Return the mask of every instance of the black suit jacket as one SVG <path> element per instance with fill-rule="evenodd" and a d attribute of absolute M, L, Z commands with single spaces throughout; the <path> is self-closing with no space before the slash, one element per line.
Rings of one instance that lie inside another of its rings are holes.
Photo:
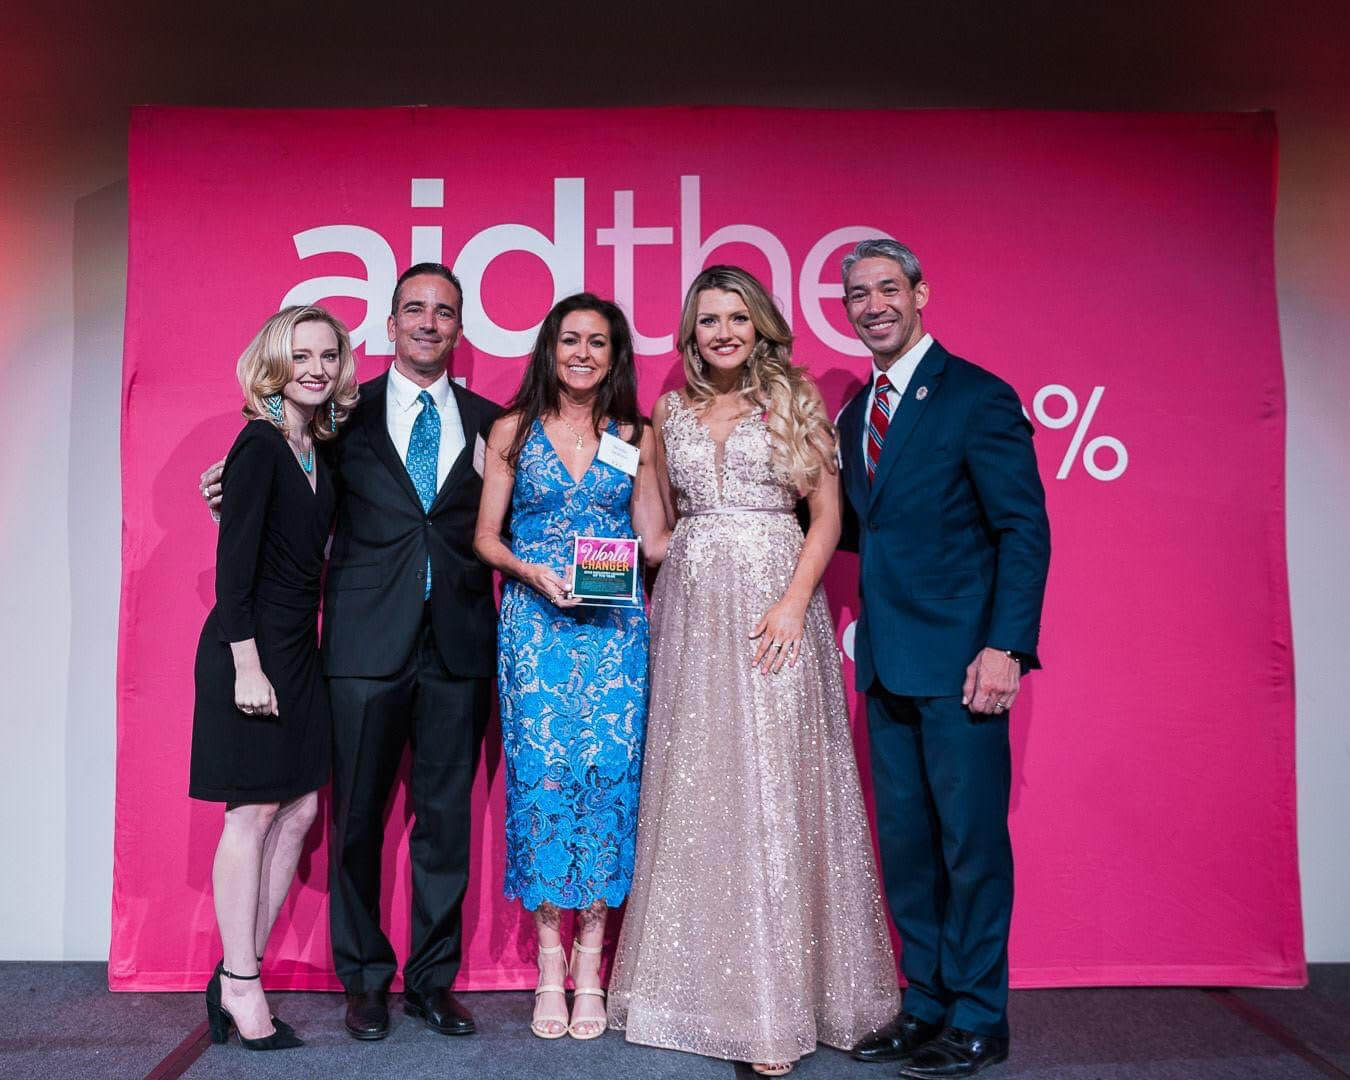
<path fill-rule="evenodd" d="M 473 464 L 477 436 L 485 440 L 500 410 L 494 403 L 451 382 L 466 442 L 427 513 L 386 428 L 386 374 L 362 385 L 359 405 L 326 455 L 338 487 L 338 510 L 324 594 L 322 653 L 325 673 L 331 676 L 385 677 L 398 671 L 414 648 L 424 607 L 425 570 L 429 553 L 432 571 L 431 611 L 435 637 L 443 662 L 452 674 L 463 677 L 492 677 L 496 666 L 496 619 L 491 572 L 473 553 L 473 538 L 482 484 Z"/>
<path fill-rule="evenodd" d="M 877 678 L 890 692 L 913 697 L 959 694 L 967 664 L 986 646 L 1019 652 L 1029 666 L 1039 666 L 1036 655 L 1050 550 L 1049 526 L 1032 441 L 1032 430 L 1014 390 L 994 374 L 950 354 L 935 340 L 918 366 L 891 420 L 874 482 L 868 485 L 862 447 L 868 384 L 847 404 L 839 419 L 845 494 L 857 518 L 861 606 L 854 647 L 857 688 L 866 691 Z"/>

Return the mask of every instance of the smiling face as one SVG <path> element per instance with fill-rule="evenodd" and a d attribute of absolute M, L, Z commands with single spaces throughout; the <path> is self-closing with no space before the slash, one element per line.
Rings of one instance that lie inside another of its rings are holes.
<path fill-rule="evenodd" d="M 562 320 L 554 352 L 558 379 L 561 386 L 573 397 L 585 397 L 593 394 L 609 373 L 613 357 L 611 338 L 612 331 L 608 319 L 597 311 L 579 310 L 568 313 Z"/>
<path fill-rule="evenodd" d="M 756 328 L 743 298 L 736 292 L 712 288 L 701 292 L 698 297 L 694 328 L 695 340 L 700 354 L 711 369 L 732 373 L 746 364 L 757 340 Z"/>
<path fill-rule="evenodd" d="M 422 385 L 429 385 L 444 372 L 449 355 L 461 337 L 461 298 L 453 283 L 438 275 L 420 274 L 406 280 L 400 288 L 397 305 L 387 324 L 389 339 L 395 346 L 395 364 L 406 377 Z"/>
<path fill-rule="evenodd" d="M 900 264 L 889 258 L 872 257 L 859 260 L 849 271 L 845 285 L 844 303 L 848 317 L 860 339 L 872 353 L 877 368 L 883 370 L 923 336 L 921 312 L 928 299 L 928 283 L 922 280 L 911 286 Z"/>
<path fill-rule="evenodd" d="M 292 333 L 291 354 L 292 372 L 290 381 L 282 388 L 282 396 L 307 414 L 328 400 L 336 384 L 340 367 L 339 343 L 332 327 L 321 320 L 310 320 L 297 324 Z"/>

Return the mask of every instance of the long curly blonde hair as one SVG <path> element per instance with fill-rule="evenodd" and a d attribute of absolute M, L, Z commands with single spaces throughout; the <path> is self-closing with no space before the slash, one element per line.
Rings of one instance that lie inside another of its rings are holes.
<path fill-rule="evenodd" d="M 707 408 L 717 392 L 706 376 L 706 364 L 698 350 L 695 332 L 700 294 L 711 289 L 734 293 L 744 302 L 758 338 L 742 371 L 739 392 L 753 408 L 764 409 L 775 465 L 793 481 L 801 495 L 808 494 L 818 486 L 823 472 L 836 472 L 837 431 L 824 412 L 819 394 L 805 370 L 791 362 L 792 332 L 764 286 L 751 274 L 736 266 L 716 265 L 704 269 L 692 282 L 683 304 L 678 345 L 682 357 L 687 393 L 696 411 Z"/>

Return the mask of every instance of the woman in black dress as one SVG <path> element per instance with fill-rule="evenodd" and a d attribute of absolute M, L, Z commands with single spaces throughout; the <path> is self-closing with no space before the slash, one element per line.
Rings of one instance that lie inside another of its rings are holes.
<path fill-rule="evenodd" d="M 207 1009 L 213 1041 L 224 1042 L 232 1025 L 250 1049 L 278 1049 L 301 1045 L 289 1027 L 271 1016 L 258 976 L 264 945 L 290 886 L 306 836 L 317 814 L 317 789 L 329 780 L 330 724 L 328 698 L 319 663 L 316 626 L 324 552 L 335 509 L 334 486 L 314 442 L 333 438 L 357 400 L 355 361 L 345 327 L 320 307 L 288 307 L 269 319 L 240 358 L 237 367 L 247 421 L 226 458 L 216 564 L 216 605 L 205 622 L 197 649 L 190 797 L 225 803 L 224 822 L 211 876 L 224 957 L 207 988 Z"/>

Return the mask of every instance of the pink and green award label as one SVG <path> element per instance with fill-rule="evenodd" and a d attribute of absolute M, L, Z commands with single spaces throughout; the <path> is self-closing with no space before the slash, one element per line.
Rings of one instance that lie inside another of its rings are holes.
<path fill-rule="evenodd" d="M 627 606 L 639 602 L 639 540 L 635 538 L 578 537 L 574 540 L 572 595 L 584 604 L 604 606 Z"/>

